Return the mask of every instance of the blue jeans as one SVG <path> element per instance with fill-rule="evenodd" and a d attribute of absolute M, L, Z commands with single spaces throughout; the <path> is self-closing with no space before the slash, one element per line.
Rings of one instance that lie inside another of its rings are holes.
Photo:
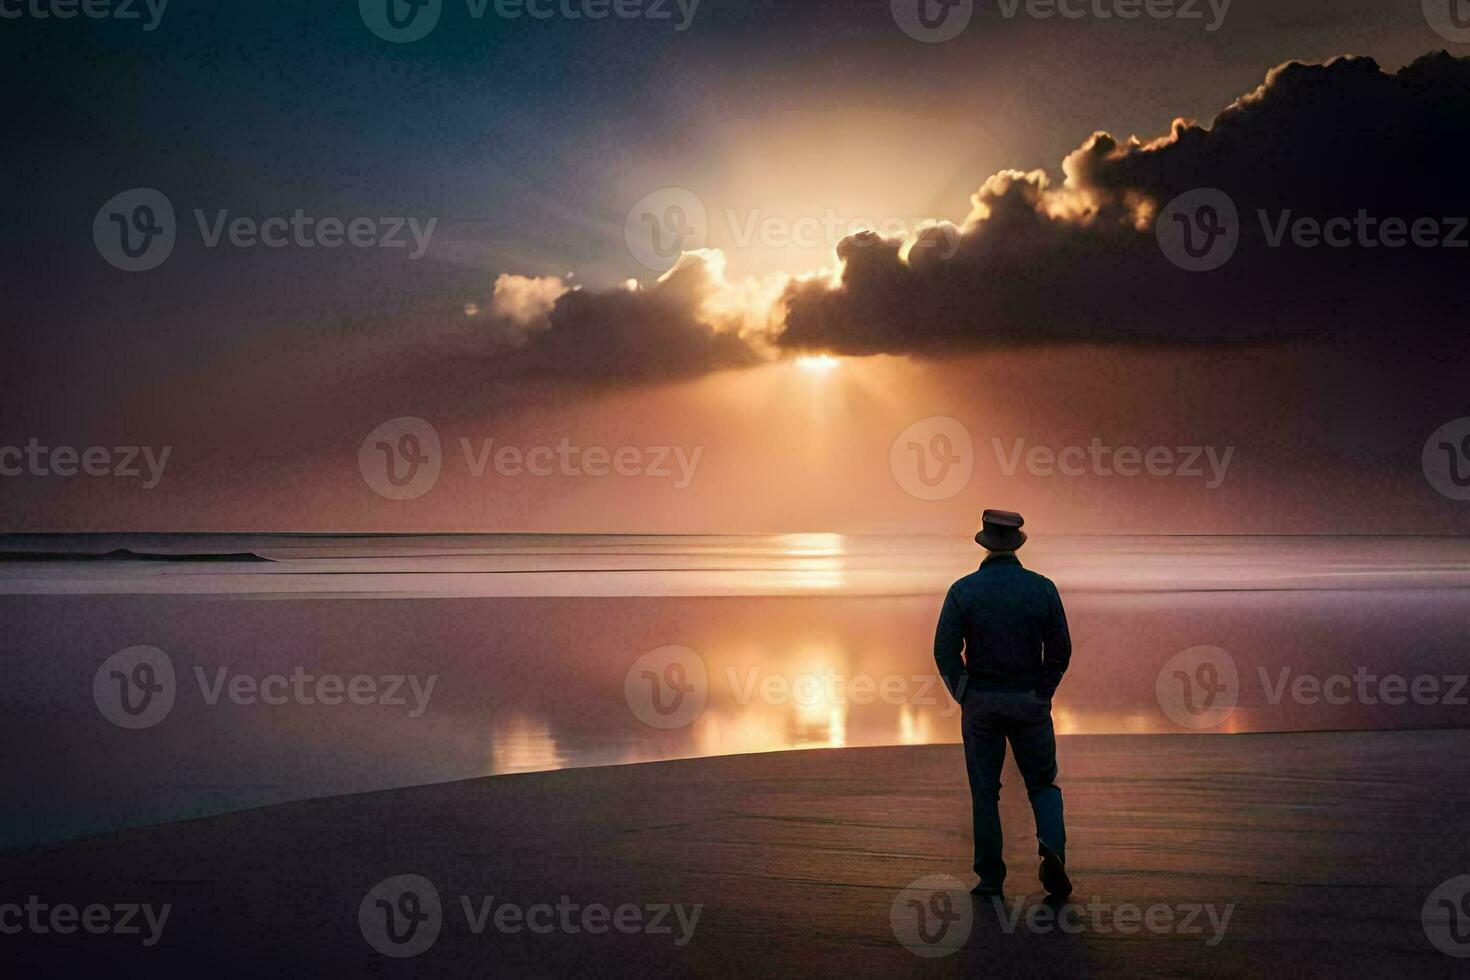
<path fill-rule="evenodd" d="M 1002 856 L 1003 838 L 998 803 L 1007 740 L 1011 747 L 1026 786 L 1034 816 L 1038 841 L 1065 858 L 1065 836 L 1062 795 L 1055 783 L 1057 772 L 1055 738 L 1050 703 L 1031 692 L 996 692 L 965 689 L 962 699 L 962 730 L 973 809 L 974 869 L 982 885 L 999 887 L 1007 872 Z"/>

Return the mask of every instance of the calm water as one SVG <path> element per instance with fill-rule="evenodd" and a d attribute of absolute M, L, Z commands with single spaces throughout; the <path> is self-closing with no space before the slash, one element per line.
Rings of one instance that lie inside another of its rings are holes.
<path fill-rule="evenodd" d="M 739 537 L 519 535 L 482 536 L 78 535 L 0 537 L 0 603 L 8 683 L 0 709 L 5 745 L 31 748 L 0 760 L 8 807 L 0 842 L 15 842 L 291 799 L 528 770 L 794 748 L 957 741 L 959 719 L 932 674 L 931 631 L 944 588 L 979 562 L 978 549 L 965 540 L 801 535 Z M 1470 614 L 1470 540 L 1447 538 L 1092 537 L 1033 541 L 1022 558 L 1057 581 L 1068 606 L 1076 649 L 1054 706 L 1062 733 L 1151 733 L 1463 726 Z M 146 728 L 119 728 L 99 706 L 117 680 L 103 664 L 114 652 L 141 645 L 163 651 L 174 673 L 172 707 Z M 1176 655 L 1202 646 L 1223 651 L 1236 675 L 1235 689 L 1206 696 L 1215 714 L 1179 713 L 1188 676 L 1223 685 L 1192 662 L 1177 670 Z M 1381 680 L 1391 674 L 1433 685 L 1406 696 Z M 341 683 L 335 704 L 314 697 L 322 677 Z M 357 704 L 342 693 L 357 676 L 372 679 Z M 152 558 L 79 559 L 122 549 Z M 16 560 L 15 552 L 48 552 L 50 560 Z M 270 704 L 256 690 L 283 695 Z"/>

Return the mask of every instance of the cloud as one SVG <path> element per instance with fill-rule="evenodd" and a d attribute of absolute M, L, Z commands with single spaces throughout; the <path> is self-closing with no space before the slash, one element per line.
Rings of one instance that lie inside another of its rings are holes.
<path fill-rule="evenodd" d="M 492 313 L 524 328 L 530 328 L 543 323 L 554 307 L 557 300 L 572 289 L 561 278 L 553 276 L 541 277 L 528 277 L 510 274 L 502 274 L 495 281 L 491 306 Z"/>
<path fill-rule="evenodd" d="M 1468 248 L 1297 246 L 1290 236 L 1273 248 L 1272 236 L 1298 218 L 1403 219 L 1433 218 L 1446 233 L 1470 211 L 1470 186 L 1462 175 L 1470 150 L 1470 62 L 1440 52 L 1390 75 L 1369 58 L 1342 58 L 1325 65 L 1286 64 L 1270 71 L 1264 84 L 1223 111 L 1210 128 L 1178 119 L 1167 136 L 1146 142 L 1096 133 L 1063 160 L 1063 183 L 1055 186 L 1044 171 L 996 173 L 977 192 L 957 242 L 943 242 L 935 231 L 908 243 L 862 236 L 841 243 L 842 279 L 834 286 L 814 282 L 793 286 L 783 299 L 787 314 L 778 346 L 793 350 L 819 349 L 849 354 L 892 353 L 1072 342 L 1189 344 L 1304 339 L 1329 341 L 1428 334 L 1460 322 Z M 1228 263 L 1209 272 L 1190 272 L 1172 265 L 1155 240 L 1154 222 L 1167 202 L 1196 188 L 1217 188 L 1229 195 L 1239 213 L 1240 243 Z"/>
<path fill-rule="evenodd" d="M 1045 171 L 1001 171 L 982 181 L 963 223 L 933 222 L 908 239 L 858 233 L 837 245 L 837 269 L 731 283 L 718 250 L 688 253 L 651 287 L 597 292 L 569 288 L 561 279 L 501 276 L 492 309 L 515 344 L 502 367 L 521 372 L 632 378 L 688 375 L 813 349 L 849 355 L 921 353 L 1069 343 L 1188 345 L 1290 341 L 1401 340 L 1461 327 L 1468 248 L 1301 246 L 1276 236 L 1299 218 L 1327 219 L 1435 219 L 1444 233 L 1470 212 L 1470 184 L 1462 175 L 1470 153 L 1470 61 L 1439 52 L 1389 74 L 1369 58 L 1343 57 L 1323 65 L 1283 64 L 1206 126 L 1181 118 L 1161 137 L 1145 140 L 1095 133 L 1062 160 L 1060 183 Z M 1155 223 L 1170 200 L 1203 187 L 1226 193 L 1238 211 L 1239 243 L 1229 262 L 1211 272 L 1188 271 L 1173 265 L 1156 240 Z"/>
<path fill-rule="evenodd" d="M 529 279 L 503 276 L 497 281 L 495 310 L 520 339 L 498 364 L 503 373 L 522 375 L 559 375 L 624 379 L 670 378 L 747 365 L 759 359 L 753 346 L 741 333 L 749 329 L 748 314 L 740 300 L 743 293 L 759 297 L 759 289 L 750 283 L 733 286 L 724 279 L 723 257 L 717 252 L 688 252 L 651 287 L 595 292 L 566 288 L 559 279 Z"/>

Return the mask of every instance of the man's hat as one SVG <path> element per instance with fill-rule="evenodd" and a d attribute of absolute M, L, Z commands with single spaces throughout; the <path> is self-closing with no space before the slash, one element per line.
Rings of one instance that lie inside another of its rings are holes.
<path fill-rule="evenodd" d="M 1024 520 L 1019 513 L 1001 510 L 987 509 L 982 514 L 982 530 L 976 534 L 975 539 L 978 544 L 990 551 L 1013 551 L 1019 549 L 1027 540 L 1027 534 L 1021 530 Z"/>

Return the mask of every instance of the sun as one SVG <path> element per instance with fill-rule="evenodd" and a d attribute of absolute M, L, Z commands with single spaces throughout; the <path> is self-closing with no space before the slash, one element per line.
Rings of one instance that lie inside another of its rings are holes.
<path fill-rule="evenodd" d="M 797 367 L 806 372 L 822 375 L 828 374 L 838 367 L 841 362 L 839 358 L 826 354 L 806 355 L 797 357 L 795 361 Z"/>

